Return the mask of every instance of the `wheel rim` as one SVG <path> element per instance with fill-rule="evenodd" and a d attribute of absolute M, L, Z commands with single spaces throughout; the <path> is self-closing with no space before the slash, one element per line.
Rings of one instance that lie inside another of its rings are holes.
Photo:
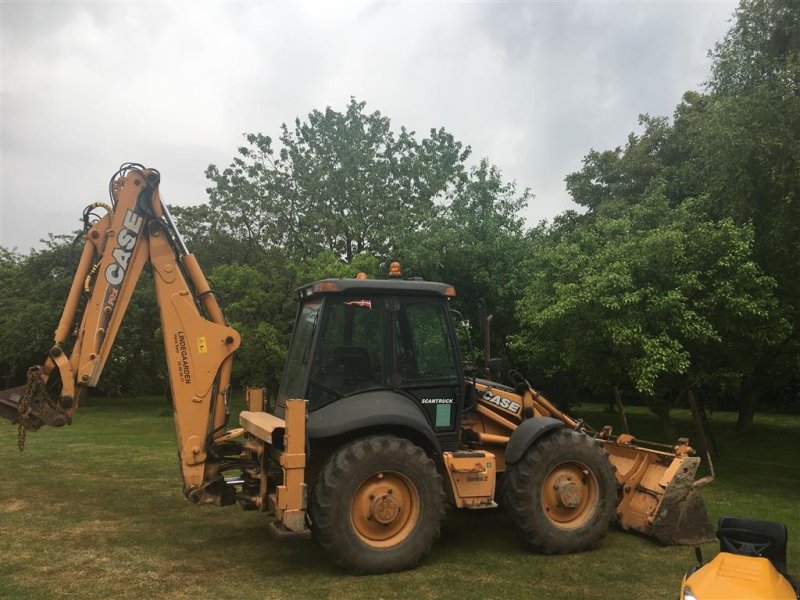
<path fill-rule="evenodd" d="M 576 529 L 585 524 L 592 516 L 597 508 L 599 493 L 599 486 L 595 475 L 584 465 L 578 462 L 571 461 L 557 464 L 546 476 L 541 494 L 542 507 L 547 518 L 556 526 L 563 529 Z"/>
<path fill-rule="evenodd" d="M 420 513 L 420 501 L 418 491 L 408 478 L 398 472 L 382 471 L 370 476 L 360 484 L 353 497 L 350 513 L 351 520 L 354 530 L 361 540 L 373 547 L 380 548 L 394 546 L 408 537 L 416 524 Z"/>

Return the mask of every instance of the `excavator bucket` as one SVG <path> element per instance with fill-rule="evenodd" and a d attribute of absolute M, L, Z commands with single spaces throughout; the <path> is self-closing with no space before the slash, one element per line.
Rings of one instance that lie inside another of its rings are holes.
<path fill-rule="evenodd" d="M 26 386 L 19 386 L 0 391 L 0 417 L 15 423 L 19 420 L 19 404 L 25 392 Z"/>
<path fill-rule="evenodd" d="M 70 422 L 68 415 L 55 407 L 44 385 L 41 374 L 43 369 L 40 365 L 29 368 L 27 384 L 0 391 L 0 417 L 18 424 L 28 431 L 37 431 L 43 424 L 58 427 Z"/>
<path fill-rule="evenodd" d="M 634 445 L 631 436 L 620 436 L 615 440 L 598 440 L 609 454 L 610 461 L 616 469 L 616 475 L 621 487 L 620 499 L 617 509 L 617 520 L 623 529 L 636 531 L 654 538 L 667 545 L 697 545 L 715 540 L 715 534 L 707 513 L 704 502 L 698 490 L 705 480 L 694 481 L 701 458 L 689 456 L 690 448 L 679 445 L 671 452 Z"/>

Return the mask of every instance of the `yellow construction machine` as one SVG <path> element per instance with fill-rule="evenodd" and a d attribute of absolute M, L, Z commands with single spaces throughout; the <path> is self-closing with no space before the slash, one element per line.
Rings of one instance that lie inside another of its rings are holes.
<path fill-rule="evenodd" d="M 428 552 L 439 533 L 446 506 L 488 510 L 502 504 L 534 549 L 544 553 L 575 553 L 597 544 L 611 522 L 669 543 L 695 544 L 714 538 L 694 476 L 700 462 L 684 439 L 669 448 L 643 444 L 626 434 L 614 436 L 608 427 L 599 432 L 563 413 L 518 374 L 510 387 L 464 374 L 450 304 L 456 289 L 443 283 L 401 279 L 397 271 L 387 280 L 335 279 L 320 281 L 297 289 L 298 313 L 275 409 L 267 412 L 264 390 L 248 390 L 248 409 L 239 415 L 239 427 L 229 427 L 232 358 L 240 343 L 239 333 L 229 326 L 194 256 L 190 254 L 159 194 L 159 171 L 127 163 L 110 180 L 111 205 L 92 204 L 85 213 L 85 246 L 51 347 L 42 365 L 30 368 L 26 385 L 0 392 L 0 413 L 20 426 L 21 443 L 27 430 L 68 424 L 90 387 L 96 386 L 142 269 L 149 261 L 159 306 L 173 402 L 184 494 L 194 503 L 236 504 L 270 513 L 270 530 L 281 539 L 313 535 L 340 566 L 354 573 L 376 573 L 412 568 Z M 104 208 L 104 217 L 88 217 Z"/>

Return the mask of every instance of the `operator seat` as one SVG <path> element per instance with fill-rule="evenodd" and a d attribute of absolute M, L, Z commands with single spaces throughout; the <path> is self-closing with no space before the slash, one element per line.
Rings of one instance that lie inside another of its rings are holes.
<path fill-rule="evenodd" d="M 334 349 L 332 360 L 334 366 L 333 371 L 339 375 L 345 380 L 359 380 L 368 379 L 372 373 L 372 365 L 370 353 L 366 348 L 359 346 L 341 346 Z"/>

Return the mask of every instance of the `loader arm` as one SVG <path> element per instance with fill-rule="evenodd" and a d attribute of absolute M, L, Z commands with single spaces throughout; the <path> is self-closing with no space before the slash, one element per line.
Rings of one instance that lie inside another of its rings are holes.
<path fill-rule="evenodd" d="M 159 193 L 160 173 L 137 164 L 125 164 L 110 181 L 111 206 L 104 206 L 108 213 L 92 223 L 85 212 L 84 248 L 51 347 L 42 365 L 30 368 L 26 385 L 0 392 L 0 410 L 3 416 L 19 424 L 22 444 L 25 430 L 36 430 L 43 425 L 60 426 L 69 423 L 89 389 L 97 385 L 145 263 L 149 262 L 155 284 L 175 416 L 184 493 L 192 500 L 219 503 L 220 490 L 226 487 L 219 472 L 225 443 L 231 436 L 224 431 L 227 422 L 229 385 L 234 351 L 240 346 L 240 335 L 229 327 L 195 257 L 187 249 Z M 100 204 L 89 206 L 89 213 Z"/>

